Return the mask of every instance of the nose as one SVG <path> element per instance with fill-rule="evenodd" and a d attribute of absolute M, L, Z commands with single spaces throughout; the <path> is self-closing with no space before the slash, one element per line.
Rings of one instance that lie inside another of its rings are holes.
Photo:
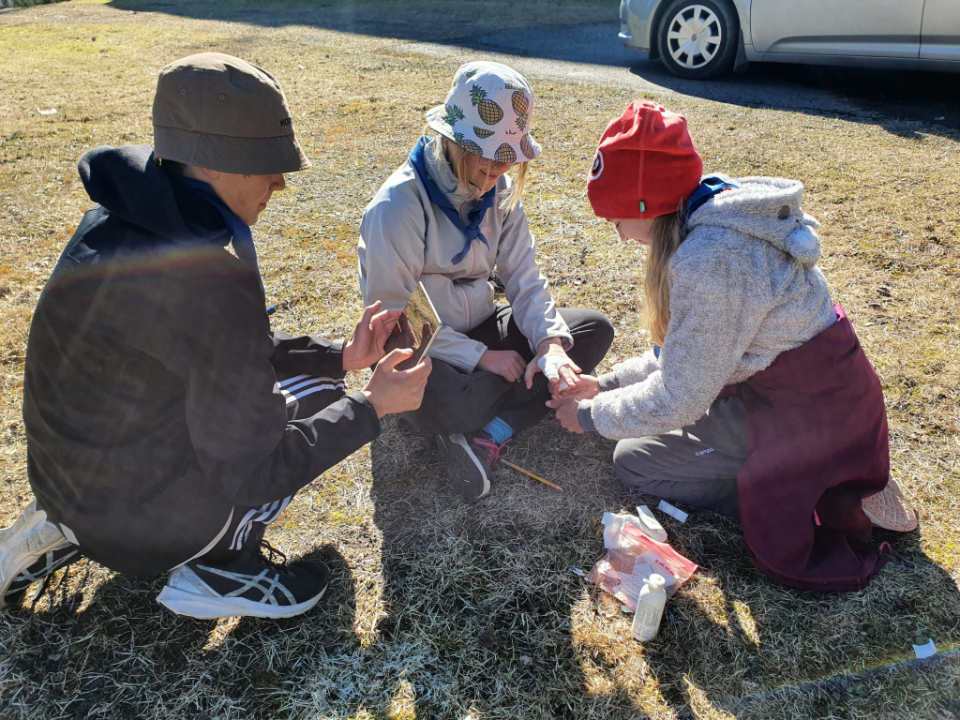
<path fill-rule="evenodd" d="M 284 190 L 286 186 L 285 178 L 283 174 L 277 174 L 272 178 L 271 185 L 271 192 L 280 192 Z"/>

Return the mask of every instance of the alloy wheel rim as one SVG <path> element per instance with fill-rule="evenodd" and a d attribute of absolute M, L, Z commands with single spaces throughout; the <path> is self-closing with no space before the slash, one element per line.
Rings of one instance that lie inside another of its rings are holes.
<path fill-rule="evenodd" d="M 722 39 L 722 27 L 718 16 L 708 7 L 701 5 L 686 6 L 671 20 L 667 35 L 668 50 L 672 58 L 679 66 L 689 69 L 699 69 L 710 63 L 716 55 Z"/>

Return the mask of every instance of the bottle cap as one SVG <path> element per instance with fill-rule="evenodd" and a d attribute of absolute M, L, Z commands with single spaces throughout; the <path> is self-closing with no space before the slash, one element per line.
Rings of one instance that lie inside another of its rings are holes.
<path fill-rule="evenodd" d="M 658 590 L 663 588 L 666 583 L 665 579 L 662 575 L 656 574 L 652 574 L 643 581 L 653 590 Z"/>

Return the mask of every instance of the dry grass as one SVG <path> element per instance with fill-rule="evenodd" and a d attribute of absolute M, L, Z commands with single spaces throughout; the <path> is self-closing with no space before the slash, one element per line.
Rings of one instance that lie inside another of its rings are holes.
<path fill-rule="evenodd" d="M 34 604 L 0 616 L 0 718 L 618 718 L 955 717 L 960 714 L 960 597 L 958 395 L 960 269 L 957 136 L 917 123 L 880 123 L 742 107 L 671 95 L 660 100 L 687 115 L 709 170 L 797 177 L 807 185 L 806 209 L 823 221 L 824 270 L 880 372 L 888 401 L 894 476 L 921 513 L 921 530 L 908 536 L 877 535 L 893 543 L 897 557 L 861 595 L 824 596 L 788 590 L 757 574 L 736 526 L 697 512 L 685 526 L 667 520 L 674 546 L 703 567 L 671 604 L 659 640 L 642 647 L 628 640 L 628 618 L 605 620 L 594 611 L 594 592 L 568 570 L 588 567 L 602 554 L 599 515 L 641 501 L 622 492 L 610 470 L 611 442 L 567 435 L 551 420 L 523 436 L 510 451 L 514 461 L 566 487 L 564 495 L 503 470 L 488 501 L 466 505 L 446 488 L 431 440 L 391 421 L 379 441 L 336 467 L 302 493 L 269 537 L 289 554 L 323 557 L 337 578 L 319 609 L 294 620 L 198 622 L 167 614 L 153 601 L 164 580 L 134 581 L 82 562 Z M 355 273 L 356 228 L 364 204 L 407 153 L 422 125 L 423 110 L 441 101 L 457 63 L 397 54 L 394 39 L 336 30 L 370 26 L 377 13 L 395 18 L 398 35 L 437 34 L 446 22 L 465 23 L 471 32 L 495 32 L 502 17 L 521 23 L 505 2 L 375 4 L 214 2 L 114 3 L 76 1 L 0 15 L 0 525 L 13 518 L 29 497 L 20 409 L 24 350 L 31 310 L 56 258 L 89 201 L 76 181 L 75 160 L 94 145 L 150 142 L 149 109 L 156 73 L 167 61 L 213 48 L 255 60 L 279 77 L 296 111 L 300 136 L 315 168 L 296 175 L 256 227 L 268 295 L 281 306 L 274 323 L 284 330 L 343 335 L 361 308 Z M 645 340 L 637 333 L 640 251 L 619 244 L 590 214 L 582 185 L 598 134 L 631 98 L 630 92 L 532 78 L 540 106 L 533 131 L 547 146 L 525 204 L 540 243 L 539 258 L 561 304 L 599 307 L 615 320 L 619 334 L 606 364 L 641 351 Z M 576 3 L 530 3 L 525 22 L 594 21 L 615 12 L 615 2 Z M 947 656 L 919 666 L 901 663 L 929 636 Z"/>

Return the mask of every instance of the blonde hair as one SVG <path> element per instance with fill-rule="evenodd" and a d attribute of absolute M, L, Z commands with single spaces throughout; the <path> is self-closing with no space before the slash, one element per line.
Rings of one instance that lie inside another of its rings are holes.
<path fill-rule="evenodd" d="M 433 141 L 432 148 L 436 161 L 449 165 L 458 183 L 460 191 L 475 196 L 477 195 L 466 180 L 466 165 L 469 159 L 470 153 L 445 136 L 439 136 L 440 142 Z M 509 212 L 515 209 L 522 197 L 528 176 L 528 161 L 523 161 L 516 166 L 517 171 L 510 190 L 501 193 L 500 208 Z"/>
<path fill-rule="evenodd" d="M 644 301 L 641 318 L 641 326 L 649 332 L 654 343 L 662 345 L 666 336 L 670 317 L 669 303 L 670 299 L 668 276 L 669 261 L 686 237 L 686 228 L 682 220 L 682 210 L 655 218 L 651 230 L 651 241 L 648 249 L 645 274 L 643 284 Z"/>

